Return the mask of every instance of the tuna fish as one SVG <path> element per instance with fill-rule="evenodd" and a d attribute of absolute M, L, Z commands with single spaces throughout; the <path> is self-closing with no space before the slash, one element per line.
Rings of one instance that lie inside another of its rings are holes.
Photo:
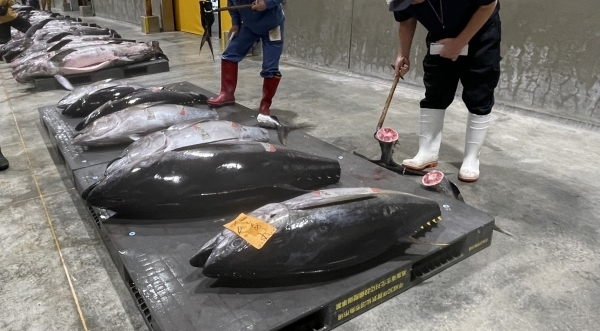
<path fill-rule="evenodd" d="M 59 51 L 84 47 L 106 45 L 120 43 L 134 43 L 134 40 L 116 39 L 110 36 L 86 36 L 84 37 L 74 37 L 67 39 L 63 39 L 57 42 L 50 43 L 42 42 L 38 42 L 34 44 L 12 61 L 10 65 L 13 71 L 17 72 L 27 67 L 30 61 L 40 58 L 47 58 L 50 53 L 55 54 Z M 5 59 L 10 55 L 8 54 L 4 56 Z"/>
<path fill-rule="evenodd" d="M 203 267 L 203 274 L 209 277 L 227 279 L 260 279 L 286 277 L 297 275 L 312 275 L 326 273 L 356 266 L 371 260 L 387 252 L 394 246 L 408 239 L 419 232 L 421 228 L 439 220 L 441 213 L 438 203 L 432 200 L 409 194 L 393 191 L 384 191 L 368 188 L 344 188 L 318 191 L 310 193 L 279 203 L 268 204 L 248 214 L 271 225 L 276 230 L 260 249 L 255 248 L 233 231 L 226 229 L 204 245 L 190 261 L 191 266 Z"/>
<path fill-rule="evenodd" d="M 130 143 L 139 139 L 143 136 L 156 131 L 161 130 L 178 123 L 185 123 L 218 119 L 217 111 L 206 109 L 202 109 L 179 105 L 163 104 L 161 105 L 139 105 L 105 116 L 94 122 L 79 133 L 72 141 L 73 145 L 90 146 L 98 146 L 113 145 L 125 143 Z"/>
<path fill-rule="evenodd" d="M 76 88 L 60 100 L 57 105 L 57 108 L 61 109 L 65 109 L 80 99 L 84 97 L 88 94 L 98 90 L 113 86 L 116 86 L 123 83 L 121 83 L 112 79 L 109 79 L 101 81 L 88 85 L 86 85 Z"/>
<path fill-rule="evenodd" d="M 113 30 L 107 29 L 102 29 L 96 26 L 88 26 L 83 23 L 65 21 L 61 21 L 53 18 L 45 19 L 33 25 L 23 36 L 20 40 L 16 40 L 13 44 L 0 50 L 0 54 L 6 62 L 11 62 L 16 58 L 27 52 L 33 48 L 38 49 L 44 44 L 47 39 L 49 43 L 53 36 L 59 36 L 63 37 L 69 35 L 74 37 L 85 36 L 103 36 L 113 38 L 120 38 L 120 35 Z"/>
<path fill-rule="evenodd" d="M 165 130 L 153 133 L 138 140 L 125 149 L 120 158 L 115 160 L 107 167 L 106 174 L 113 172 L 151 154 L 168 152 L 181 148 L 224 141 L 232 141 L 236 140 L 247 141 L 268 142 L 270 138 L 269 132 L 265 129 L 241 125 L 233 122 L 225 121 L 209 121 L 203 122 L 177 124 Z"/>
<path fill-rule="evenodd" d="M 65 109 L 61 114 L 73 117 L 83 117 L 87 116 L 92 112 L 107 102 L 117 100 L 127 96 L 138 90 L 142 89 L 142 86 L 131 84 L 124 84 L 122 85 L 112 86 L 89 93 Z"/>
<path fill-rule="evenodd" d="M 338 182 L 340 177 L 340 164 L 335 160 L 321 157 L 264 143 L 252 142 L 223 142 L 179 149 L 170 152 L 153 154 L 126 167 L 116 170 L 84 191 L 82 197 L 90 205 L 114 211 L 122 217 L 145 218 L 186 218 L 226 212 L 246 212 L 266 203 L 281 201 Z"/>
<path fill-rule="evenodd" d="M 89 115 L 81 122 L 76 126 L 75 130 L 80 131 L 87 126 L 99 118 L 135 105 L 150 103 L 165 103 L 182 105 L 207 104 L 207 97 L 196 93 L 188 92 L 178 92 L 157 88 L 153 88 L 149 89 L 143 89 L 132 93 L 125 97 L 114 101 L 109 101 L 97 109 Z"/>
<path fill-rule="evenodd" d="M 46 57 L 36 58 L 30 61 L 30 65 L 25 68 L 15 68 L 12 73 L 14 78 L 19 82 L 24 83 L 32 80 L 37 77 L 54 77 L 67 89 L 73 90 L 73 88 L 64 75 L 87 73 L 115 66 L 135 63 L 156 58 L 166 58 L 158 43 L 153 41 L 145 43 L 113 43 L 106 45 L 90 46 L 72 49 L 61 50 Z"/>

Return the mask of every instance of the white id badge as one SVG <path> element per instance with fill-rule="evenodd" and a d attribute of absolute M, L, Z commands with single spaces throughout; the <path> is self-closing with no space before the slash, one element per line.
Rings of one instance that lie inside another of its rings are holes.
<path fill-rule="evenodd" d="M 281 30 L 280 26 L 277 27 L 269 31 L 269 40 L 272 41 L 280 41 L 282 40 L 281 35 Z"/>
<path fill-rule="evenodd" d="M 430 46 L 430 54 L 433 55 L 439 55 L 444 46 L 443 44 L 435 43 L 431 43 Z M 460 56 L 464 56 L 468 55 L 468 51 L 469 45 L 467 44 L 461 51 Z"/>

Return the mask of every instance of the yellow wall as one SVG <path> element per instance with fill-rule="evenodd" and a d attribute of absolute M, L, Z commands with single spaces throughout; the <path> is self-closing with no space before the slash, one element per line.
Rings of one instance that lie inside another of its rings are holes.
<path fill-rule="evenodd" d="M 176 30 L 200 35 L 204 33 L 200 20 L 200 9 L 198 0 L 174 0 L 174 7 L 176 22 Z"/>

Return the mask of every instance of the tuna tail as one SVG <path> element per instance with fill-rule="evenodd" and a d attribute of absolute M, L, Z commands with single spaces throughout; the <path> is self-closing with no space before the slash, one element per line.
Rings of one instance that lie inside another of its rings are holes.
<path fill-rule="evenodd" d="M 50 43 L 58 41 L 62 39 L 66 36 L 73 35 L 73 33 L 69 32 L 62 32 L 58 34 L 47 40 L 47 43 Z"/>
<path fill-rule="evenodd" d="M 169 61 L 169 59 L 159 45 L 159 41 L 151 41 L 146 43 L 148 44 L 146 45 L 150 46 L 152 54 L 153 54 L 153 59 L 164 59 L 168 61 Z"/>
<path fill-rule="evenodd" d="M 72 91 L 74 88 L 70 82 L 63 76 L 59 75 L 54 75 L 54 78 L 66 89 L 70 91 Z"/>
<path fill-rule="evenodd" d="M 117 38 L 122 38 L 122 37 L 118 32 L 113 29 L 108 30 L 110 31 L 110 36 Z"/>
<path fill-rule="evenodd" d="M 499 227 L 495 224 L 494 225 L 493 230 L 494 230 L 498 232 L 502 233 L 511 237 L 513 237 L 515 236 L 511 233 Z"/>
<path fill-rule="evenodd" d="M 310 128 L 314 128 L 314 125 L 310 124 L 301 124 L 299 125 L 293 126 L 289 126 L 281 125 L 277 127 L 279 141 L 285 146 L 287 142 L 288 135 L 292 132 L 296 130 Z"/>

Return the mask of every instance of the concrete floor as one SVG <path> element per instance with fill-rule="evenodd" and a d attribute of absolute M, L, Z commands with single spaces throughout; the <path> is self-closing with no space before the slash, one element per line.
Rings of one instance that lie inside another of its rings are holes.
<path fill-rule="evenodd" d="M 475 185 L 457 182 L 468 203 L 495 216 L 499 226 L 513 233 L 514 238 L 496 232 L 491 247 L 341 326 L 338 330 L 600 330 L 600 221 L 600 173 L 598 169 L 600 134 L 498 108 L 493 112 L 493 125 L 482 151 L 481 178 Z M 47 150 L 36 108 L 55 103 L 67 92 L 55 91 L 37 93 L 13 80 L 7 67 L 0 64 L 0 145 L 12 166 L 0 176 L 0 330 L 144 330 L 145 326 L 101 241 L 85 216 L 85 212 L 58 156 Z M 346 150 L 356 150 L 373 157 L 378 156 L 379 149 L 372 136 L 391 82 L 337 73 L 312 70 L 284 63 L 282 70 L 284 76 L 274 104 L 275 112 L 285 121 L 318 123 L 309 133 Z M 216 92 L 219 85 L 219 63 L 211 60 L 207 49 L 198 55 L 199 36 L 179 33 L 163 33 L 146 37 L 136 26 L 94 18 L 88 20 L 118 30 L 124 37 L 159 41 L 171 60 L 171 72 L 133 79 L 147 85 L 159 85 L 186 80 Z M 417 152 L 418 103 L 424 92 L 417 88 L 400 84 L 385 124 L 400 131 L 400 146 L 395 155 L 398 161 Z M 467 110 L 458 99 L 447 112 L 440 167 L 455 181 L 462 155 Z M 260 60 L 249 58 L 241 64 L 238 103 L 257 109 L 261 93 Z"/>

